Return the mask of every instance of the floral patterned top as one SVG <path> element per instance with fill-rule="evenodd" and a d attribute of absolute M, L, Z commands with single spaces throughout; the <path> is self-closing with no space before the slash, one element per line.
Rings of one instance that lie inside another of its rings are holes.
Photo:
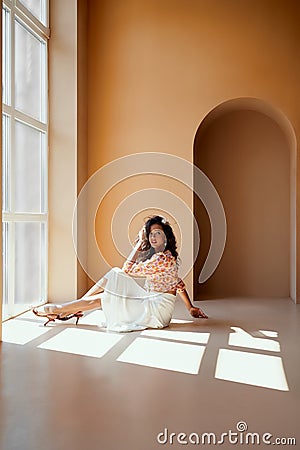
<path fill-rule="evenodd" d="M 179 292 L 185 290 L 185 284 L 178 276 L 178 267 L 175 259 L 171 252 L 168 250 L 165 252 L 160 252 L 156 253 L 148 260 L 141 262 L 136 262 L 127 260 L 124 264 L 122 269 L 125 273 L 133 275 L 146 277 L 145 289 L 149 291 L 164 292 L 173 291 L 175 290 Z"/>

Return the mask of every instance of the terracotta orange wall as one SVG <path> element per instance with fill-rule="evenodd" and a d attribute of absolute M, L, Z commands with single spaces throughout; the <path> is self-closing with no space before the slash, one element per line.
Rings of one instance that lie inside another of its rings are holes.
<path fill-rule="evenodd" d="M 291 123 L 299 140 L 300 132 L 300 65 L 298 50 L 300 40 L 299 17 L 299 4 L 293 0 L 254 0 L 248 1 L 220 0 L 88 0 L 88 174 L 92 174 L 105 164 L 119 157 L 133 153 L 150 151 L 171 153 L 192 161 L 194 135 L 200 123 L 215 106 L 230 99 L 240 97 L 255 97 L 263 100 L 283 112 Z M 104 253 L 114 255 L 110 240 L 101 237 L 108 236 L 113 204 L 118 205 L 124 197 L 151 182 L 137 177 L 126 181 L 126 187 L 113 190 L 110 195 L 113 201 L 102 205 L 101 217 L 97 220 L 97 238 Z M 179 183 L 171 186 L 168 179 L 162 179 L 159 186 L 174 191 L 179 196 L 183 196 L 192 209 L 192 196 L 185 192 Z M 96 263 L 91 255 L 89 261 L 90 268 Z M 116 254 L 113 262 L 118 264 L 121 260 Z M 191 289 L 191 274 L 188 281 Z M 102 268 L 98 267 L 100 276 Z"/>

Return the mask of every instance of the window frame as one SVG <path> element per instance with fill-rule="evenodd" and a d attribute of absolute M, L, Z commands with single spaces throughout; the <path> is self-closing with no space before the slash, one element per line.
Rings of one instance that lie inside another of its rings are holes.
<path fill-rule="evenodd" d="M 45 0 L 46 10 L 45 25 L 41 22 L 18 0 L 2 0 L 2 12 L 4 8 L 10 11 L 8 46 L 11 48 L 6 53 L 8 71 L 3 75 L 3 80 L 7 82 L 7 92 L 8 96 L 7 103 L 2 102 L 2 122 L 6 115 L 9 119 L 3 144 L 3 197 L 5 204 L 2 214 L 4 244 L 3 248 L 4 278 L 3 294 L 7 296 L 3 300 L 5 315 L 4 320 L 14 316 L 23 311 L 16 311 L 15 293 L 15 224 L 20 222 L 39 223 L 45 228 L 41 243 L 41 295 L 40 304 L 46 302 L 48 288 L 48 162 L 49 146 L 48 142 L 49 128 L 49 112 L 48 83 L 49 77 L 48 66 L 50 30 L 48 26 L 49 20 L 49 0 Z M 39 40 L 45 43 L 45 56 L 42 64 L 43 70 L 43 84 L 42 88 L 44 105 L 44 112 L 38 120 L 15 108 L 15 25 L 16 21 L 23 26 Z M 16 212 L 14 203 L 15 193 L 15 163 L 14 159 L 15 151 L 15 127 L 17 121 L 41 132 L 41 172 L 42 176 L 41 189 L 41 209 L 40 213 Z M 24 305 L 24 311 L 28 309 L 30 298 Z M 4 267 L 10 267 L 7 271 Z M 7 240 L 5 242 L 5 232 Z"/>

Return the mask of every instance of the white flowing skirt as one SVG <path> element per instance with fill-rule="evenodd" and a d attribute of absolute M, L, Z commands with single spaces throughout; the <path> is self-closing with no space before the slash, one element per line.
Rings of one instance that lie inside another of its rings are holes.
<path fill-rule="evenodd" d="M 97 282 L 98 286 L 103 287 L 104 291 L 101 298 L 102 309 L 106 319 L 106 328 L 111 331 L 124 332 L 138 330 L 143 330 L 147 328 L 163 328 L 169 325 L 174 309 L 176 296 L 168 293 L 156 292 L 148 292 L 137 283 L 135 279 L 116 267 L 111 269 L 104 277 Z"/>

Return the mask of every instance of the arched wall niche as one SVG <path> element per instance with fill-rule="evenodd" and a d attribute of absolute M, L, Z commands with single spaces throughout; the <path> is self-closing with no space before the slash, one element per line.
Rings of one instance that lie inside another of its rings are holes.
<path fill-rule="evenodd" d="M 217 189 L 225 210 L 227 225 L 227 238 L 223 256 L 214 274 L 203 285 L 197 282 L 207 256 L 210 245 L 211 227 L 207 213 L 199 199 L 194 195 L 194 212 L 200 231 L 201 240 L 200 249 L 194 268 L 194 298 L 199 299 L 234 297 L 246 297 L 291 298 L 297 303 L 296 281 L 296 137 L 292 126 L 287 118 L 280 110 L 260 99 L 252 98 L 237 98 L 223 102 L 210 111 L 198 127 L 194 141 L 194 164 L 207 175 Z"/>

